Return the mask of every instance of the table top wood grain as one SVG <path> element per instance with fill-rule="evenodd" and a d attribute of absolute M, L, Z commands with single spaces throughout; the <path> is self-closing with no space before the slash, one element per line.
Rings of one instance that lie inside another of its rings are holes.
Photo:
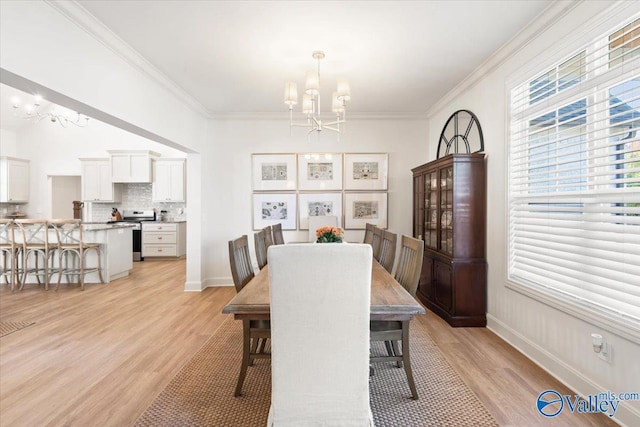
<path fill-rule="evenodd" d="M 386 271 L 378 262 L 374 261 L 372 267 L 371 300 L 371 320 L 411 320 L 415 314 L 424 314 L 425 310 L 394 278 L 391 274 Z M 236 319 L 268 319 L 270 310 L 269 276 L 267 264 L 224 308 L 222 313 L 233 314 Z"/>

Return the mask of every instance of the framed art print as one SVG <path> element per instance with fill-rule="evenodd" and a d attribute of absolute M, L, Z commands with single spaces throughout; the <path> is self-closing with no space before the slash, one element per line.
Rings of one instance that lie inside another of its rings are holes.
<path fill-rule="evenodd" d="M 253 193 L 253 230 L 259 230 L 267 226 L 282 223 L 282 230 L 295 230 L 297 214 L 296 211 L 296 193 Z"/>
<path fill-rule="evenodd" d="M 298 154 L 298 186 L 299 190 L 316 190 L 320 191 L 333 190 L 342 190 L 342 153 L 307 153 L 305 154 Z"/>
<path fill-rule="evenodd" d="M 383 192 L 372 192 L 370 193 L 345 193 L 344 202 L 344 211 L 345 217 L 344 221 L 345 229 L 365 229 L 366 223 L 370 223 L 384 229 L 387 229 L 387 216 L 388 194 Z"/>
<path fill-rule="evenodd" d="M 388 153 L 359 153 L 357 154 L 345 154 L 345 170 L 344 174 L 345 190 L 387 190 L 388 162 Z"/>
<path fill-rule="evenodd" d="M 253 191 L 279 191 L 296 190 L 297 179 L 296 158 L 296 154 L 252 154 L 252 169 Z"/>
<path fill-rule="evenodd" d="M 299 215 L 299 229 L 303 230 L 307 230 L 309 226 L 309 217 L 314 216 L 324 216 L 329 215 L 338 217 L 340 222 L 342 217 L 342 193 L 339 192 L 335 193 L 302 193 L 298 195 Z"/>

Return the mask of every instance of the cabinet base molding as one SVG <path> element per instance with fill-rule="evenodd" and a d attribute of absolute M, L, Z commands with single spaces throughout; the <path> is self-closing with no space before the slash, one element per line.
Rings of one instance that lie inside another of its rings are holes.
<path fill-rule="evenodd" d="M 465 316 L 453 315 L 428 299 L 419 292 L 417 294 L 418 298 L 428 309 L 436 314 L 446 321 L 451 327 L 486 327 L 487 323 L 486 314 L 479 315 Z"/>

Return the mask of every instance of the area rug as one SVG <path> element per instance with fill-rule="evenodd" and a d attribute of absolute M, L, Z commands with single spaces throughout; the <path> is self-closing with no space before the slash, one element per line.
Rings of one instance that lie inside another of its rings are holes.
<path fill-rule="evenodd" d="M 0 337 L 2 337 L 22 329 L 28 327 L 36 322 L 22 321 L 8 321 L 6 322 L 0 322 Z"/>
<path fill-rule="evenodd" d="M 241 359 L 242 335 L 241 322 L 228 319 L 212 337 L 182 369 L 136 422 L 135 426 L 265 426 L 270 404 L 271 379 L 270 359 L 259 359 L 249 368 L 243 387 L 243 395 L 237 399 L 233 397 Z M 411 349 L 413 373 L 420 399 L 415 401 L 411 399 L 404 370 L 398 368 L 392 363 L 374 363 L 374 375 L 370 378 L 371 404 L 376 427 L 447 426 L 497 426 L 496 422 L 476 396 L 466 385 L 449 364 L 429 336 L 425 327 L 415 320 L 411 326 Z M 383 348 L 376 343 L 373 352 L 383 352 Z"/>

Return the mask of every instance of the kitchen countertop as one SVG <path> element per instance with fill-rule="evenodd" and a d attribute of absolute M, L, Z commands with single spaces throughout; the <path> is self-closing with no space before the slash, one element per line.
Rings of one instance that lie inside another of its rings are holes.
<path fill-rule="evenodd" d="M 134 227 L 137 224 L 123 223 L 114 223 L 114 224 L 94 222 L 83 222 L 83 231 L 99 231 L 115 229 L 128 228 Z"/>

